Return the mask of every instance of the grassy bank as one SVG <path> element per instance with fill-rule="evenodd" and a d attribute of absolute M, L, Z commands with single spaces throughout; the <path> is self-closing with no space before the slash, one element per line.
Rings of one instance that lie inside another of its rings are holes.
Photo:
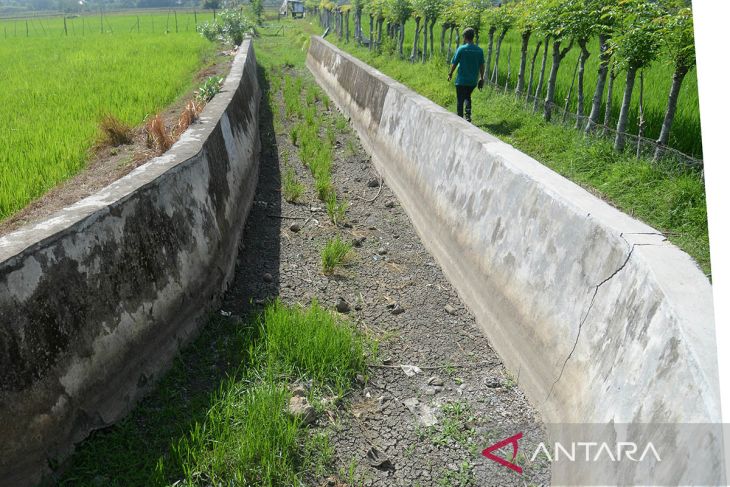
<path fill-rule="evenodd" d="M 678 101 L 677 109 L 669 143 L 671 147 L 692 156 L 701 158 L 702 152 L 699 100 L 696 70 L 691 70 L 685 78 Z M 644 70 L 644 99 L 645 137 L 656 140 L 660 133 L 673 73 L 673 67 L 667 59 L 659 59 Z M 520 61 L 521 37 L 517 29 L 511 29 L 506 35 L 501 45 L 498 82 L 503 87 L 509 70 L 510 74 L 510 85 L 513 89 L 516 84 Z M 561 63 L 556 84 L 555 100 L 557 105 L 562 108 L 571 86 L 580 51 L 575 44 Z M 599 42 L 594 38 L 586 45 L 591 55 L 586 61 L 584 78 L 586 103 L 589 109 L 596 83 L 599 64 Z M 618 119 L 625 83 L 625 72 L 620 72 L 615 80 L 611 104 L 611 124 L 614 129 Z M 638 79 L 630 110 L 628 132 L 634 134 L 638 133 L 639 97 Z M 412 49 L 415 24 L 412 19 L 406 23 L 404 39 L 404 52 L 408 58 Z M 527 79 L 529 75 L 530 60 L 540 39 L 537 35 L 532 35 L 528 46 Z M 440 47 L 440 21 L 434 27 L 434 47 L 438 53 Z M 575 112 L 577 102 L 575 86 L 569 101 L 569 110 Z M 365 37 L 370 36 L 368 18 L 364 16 L 362 29 Z M 488 41 L 486 32 L 482 32 L 479 44 L 486 52 Z M 536 84 L 542 55 L 542 49 L 536 60 L 535 72 Z M 552 52 L 550 49 L 547 60 L 546 77 L 552 65 Z M 540 99 L 544 99 L 547 88 L 545 83 L 540 94 Z M 448 52 L 449 35 L 447 31 L 444 41 Z M 354 32 L 354 21 L 352 16 L 350 33 Z M 599 120 L 603 121 L 604 111 L 603 106 Z M 448 54 L 440 54 L 445 63 Z M 452 53 L 454 48 L 454 40 L 452 40 Z M 495 64 L 492 58 L 492 70 Z"/>
<path fill-rule="evenodd" d="M 637 159 L 630 153 L 616 153 L 609 142 L 595 138 L 586 139 L 582 133 L 565 126 L 545 123 L 539 114 L 535 114 L 520 100 L 511 95 L 499 93 L 488 89 L 474 94 L 473 123 L 507 142 L 619 208 L 665 233 L 670 240 L 692 256 L 706 274 L 710 272 L 709 246 L 704 183 L 700 171 L 667 162 L 656 164 L 646 159 Z M 331 37 L 340 47 L 451 111 L 455 111 L 456 96 L 453 86 L 447 82 L 447 65 L 436 61 L 424 64 L 413 64 L 388 54 L 380 54 Z"/>

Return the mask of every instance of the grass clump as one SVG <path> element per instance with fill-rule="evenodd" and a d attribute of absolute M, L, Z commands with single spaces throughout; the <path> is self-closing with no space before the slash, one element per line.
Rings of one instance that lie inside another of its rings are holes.
<path fill-rule="evenodd" d="M 175 143 L 175 138 L 166 128 L 164 120 L 160 114 L 158 114 L 146 121 L 145 128 L 147 136 L 147 146 L 155 150 L 159 155 L 165 152 Z"/>
<path fill-rule="evenodd" d="M 348 123 L 346 119 L 343 117 L 338 117 L 335 122 L 335 127 L 338 131 L 342 133 L 346 131 L 348 127 Z"/>
<path fill-rule="evenodd" d="M 322 269 L 325 274 L 331 274 L 337 266 L 341 266 L 345 263 L 350 253 L 352 248 L 351 244 L 342 240 L 338 236 L 333 239 L 329 240 L 321 252 Z"/>
<path fill-rule="evenodd" d="M 193 123 L 198 119 L 203 107 L 203 103 L 193 100 L 189 100 L 178 118 L 178 122 L 173 133 L 178 136 L 182 134 Z"/>
<path fill-rule="evenodd" d="M 264 338 L 266 363 L 277 372 L 294 379 L 303 377 L 314 380 L 316 384 L 332 387 L 339 394 L 343 394 L 351 385 L 357 374 L 364 373 L 366 367 L 364 341 L 351 325 L 330 311 L 323 308 L 315 300 L 308 308 L 290 307 L 276 301 L 265 310 L 260 332 Z"/>
<path fill-rule="evenodd" d="M 251 387 L 243 382 L 232 380 L 223 385 L 206 417 L 204 424 L 196 423 L 191 431 L 172 448 L 173 458 L 178 464 L 187 485 L 296 485 L 296 463 L 299 438 L 301 434 L 299 420 L 287 414 L 286 409 L 289 399 L 289 392 L 283 385 L 264 383 Z"/>
<path fill-rule="evenodd" d="M 284 101 L 286 117 L 300 117 L 302 114 L 302 106 L 300 97 L 301 93 L 301 85 L 294 80 L 291 76 L 287 75 L 284 80 L 284 84 L 282 92 Z"/>
<path fill-rule="evenodd" d="M 99 125 L 102 135 L 101 144 L 108 145 L 114 147 L 132 143 L 134 136 L 134 128 L 110 114 L 102 116 Z"/>
<path fill-rule="evenodd" d="M 346 212 L 349 205 L 347 201 L 345 200 L 338 202 L 336 195 L 332 191 L 327 200 L 326 205 L 326 209 L 329 216 L 333 224 L 338 225 L 344 221 Z"/>
<path fill-rule="evenodd" d="M 294 203 L 303 195 L 305 188 L 303 184 L 297 179 L 296 174 L 293 168 L 289 167 L 284 171 L 282 185 L 282 192 L 287 202 Z"/>

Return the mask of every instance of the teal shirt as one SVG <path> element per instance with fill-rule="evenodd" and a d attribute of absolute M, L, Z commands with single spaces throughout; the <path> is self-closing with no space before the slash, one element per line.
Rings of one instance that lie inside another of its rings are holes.
<path fill-rule="evenodd" d="M 460 46 L 455 53 L 451 63 L 453 65 L 458 65 L 458 70 L 455 85 L 462 86 L 476 86 L 479 80 L 480 68 L 484 63 L 484 54 L 482 49 L 476 45 L 467 43 Z"/>

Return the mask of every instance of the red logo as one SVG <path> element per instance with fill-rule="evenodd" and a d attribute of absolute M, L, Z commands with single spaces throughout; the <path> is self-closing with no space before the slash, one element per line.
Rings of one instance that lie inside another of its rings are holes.
<path fill-rule="evenodd" d="M 518 447 L 518 440 L 522 438 L 523 434 L 522 432 L 514 435 L 490 446 L 482 451 L 482 455 L 489 459 L 494 461 L 520 474 L 522 474 L 523 469 L 519 466 L 513 463 L 517 455 Z M 508 461 L 503 458 L 492 453 L 493 452 L 509 444 L 511 444 L 513 448 L 513 452 L 511 461 Z"/>

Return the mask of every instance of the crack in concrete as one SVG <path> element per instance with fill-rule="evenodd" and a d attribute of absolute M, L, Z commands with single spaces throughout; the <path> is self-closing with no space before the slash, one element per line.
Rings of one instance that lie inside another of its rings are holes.
<path fill-rule="evenodd" d="M 609 281 L 625 268 L 631 257 L 636 246 L 641 245 L 652 245 L 650 244 L 630 244 L 626 239 L 623 233 L 619 235 L 626 243 L 629 248 L 628 253 L 624 261 L 613 273 L 596 285 L 594 287 L 593 293 L 588 307 L 584 315 L 580 320 L 577 334 L 572 348 L 565 360 L 558 376 L 554 381 L 544 401 L 545 403 L 549 399 L 553 392 L 556 385 L 561 379 L 568 362 L 572 356 L 577 346 L 577 344 L 581 335 L 582 328 L 589 315 L 600 287 Z"/>

